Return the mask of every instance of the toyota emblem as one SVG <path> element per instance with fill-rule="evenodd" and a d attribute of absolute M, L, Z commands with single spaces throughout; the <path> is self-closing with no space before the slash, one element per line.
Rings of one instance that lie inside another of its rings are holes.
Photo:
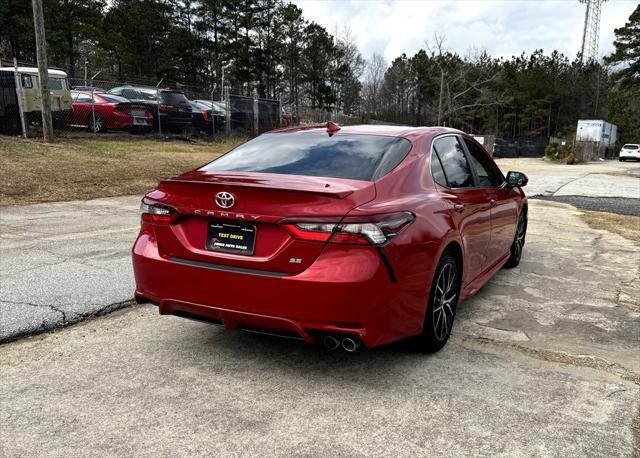
<path fill-rule="evenodd" d="M 228 192 L 218 192 L 215 197 L 215 201 L 218 206 L 224 209 L 229 209 L 235 205 L 235 196 Z"/>

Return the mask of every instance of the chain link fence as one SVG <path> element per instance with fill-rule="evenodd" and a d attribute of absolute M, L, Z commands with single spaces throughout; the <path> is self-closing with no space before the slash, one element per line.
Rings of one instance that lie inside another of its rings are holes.
<path fill-rule="evenodd" d="M 72 136 L 85 133 L 95 135 L 113 132 L 125 132 L 140 136 L 177 135 L 210 139 L 223 135 L 235 135 L 252 136 L 277 128 L 292 125 L 295 120 L 283 108 L 279 100 L 267 99 L 230 94 L 226 90 L 221 97 L 215 97 L 213 92 L 189 87 L 173 88 L 160 81 L 155 85 L 149 85 L 95 78 L 81 79 L 67 78 L 63 71 L 49 70 L 49 88 L 55 136 Z M 29 67 L 0 67 L 0 133 L 30 137 L 41 137 L 42 122 L 41 117 L 42 102 L 37 69 Z"/>

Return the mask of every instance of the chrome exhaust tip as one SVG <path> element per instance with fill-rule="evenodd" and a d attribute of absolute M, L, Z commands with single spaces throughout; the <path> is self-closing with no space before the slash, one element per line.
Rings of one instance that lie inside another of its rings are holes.
<path fill-rule="evenodd" d="M 339 348 L 340 346 L 340 341 L 335 337 L 331 335 L 328 335 L 323 338 L 323 345 L 329 350 L 335 350 Z"/>
<path fill-rule="evenodd" d="M 341 343 L 344 350 L 348 352 L 355 352 L 360 346 L 360 341 L 352 338 L 350 337 L 345 337 L 347 338 L 343 338 Z"/>

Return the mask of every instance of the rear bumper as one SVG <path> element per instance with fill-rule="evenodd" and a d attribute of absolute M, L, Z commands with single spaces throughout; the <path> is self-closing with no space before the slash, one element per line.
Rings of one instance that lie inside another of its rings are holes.
<path fill-rule="evenodd" d="M 619 153 L 619 157 L 623 159 L 633 159 L 640 160 L 640 151 L 636 152 L 622 151 Z"/>
<path fill-rule="evenodd" d="M 160 314 L 172 314 L 221 323 L 228 329 L 246 328 L 300 337 L 309 343 L 316 342 L 323 333 L 339 333 L 357 336 L 367 348 L 417 334 L 421 331 L 424 314 L 416 312 L 416 308 L 422 310 L 425 305 L 415 304 L 414 296 L 405 294 L 397 283 L 392 283 L 377 251 L 370 247 L 350 247 L 329 245 L 311 267 L 298 274 L 263 273 L 249 270 L 230 270 L 222 266 L 168 258 L 161 255 L 152 233 L 142 232 L 134 244 L 132 255 L 136 286 L 136 299 L 158 303 Z"/>

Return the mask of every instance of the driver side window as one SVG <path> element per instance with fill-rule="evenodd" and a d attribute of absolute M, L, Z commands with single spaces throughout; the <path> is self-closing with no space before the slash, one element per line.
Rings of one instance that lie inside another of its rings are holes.
<path fill-rule="evenodd" d="M 498 187 L 505 181 L 500 171 L 493 161 L 481 147 L 473 141 L 464 137 L 464 141 L 470 154 L 473 166 L 479 181 L 479 186 L 484 187 Z"/>

